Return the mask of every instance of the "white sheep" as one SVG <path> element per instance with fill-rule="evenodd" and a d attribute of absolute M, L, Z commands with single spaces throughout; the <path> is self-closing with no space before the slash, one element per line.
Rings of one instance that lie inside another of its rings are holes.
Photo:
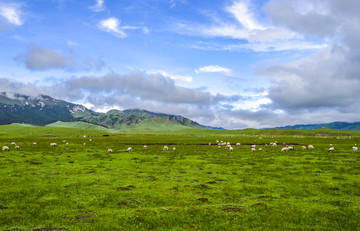
<path fill-rule="evenodd" d="M 35 142 L 33 142 L 33 145 L 37 145 L 37 143 Z"/>
<path fill-rule="evenodd" d="M 11 142 L 11 145 L 16 145 L 16 143 L 15 142 Z"/>
<path fill-rule="evenodd" d="M 262 150 L 262 148 L 260 148 L 257 150 L 261 152 Z"/>
<path fill-rule="evenodd" d="M 17 145 L 16 144 L 15 149 L 19 149 L 19 146 Z"/>
<path fill-rule="evenodd" d="M 294 147 L 290 146 L 289 145 L 288 150 L 290 150 L 294 151 L 295 150 Z"/>
<path fill-rule="evenodd" d="M 287 152 L 289 150 L 288 147 L 285 147 L 281 149 L 281 152 L 285 152 L 286 151 Z"/>
<path fill-rule="evenodd" d="M 168 146 L 164 146 L 163 149 L 164 151 L 168 151 Z"/>
<path fill-rule="evenodd" d="M 304 151 L 307 149 L 306 146 L 302 146 L 301 149 Z"/>
<path fill-rule="evenodd" d="M 256 150 L 253 146 L 251 149 L 252 152 L 255 152 Z"/>
<path fill-rule="evenodd" d="M 334 151 L 334 147 L 330 147 L 328 151 L 329 152 L 333 152 Z"/>
<path fill-rule="evenodd" d="M 57 146 L 57 143 L 50 143 L 50 146 L 55 147 L 53 146 Z"/>
<path fill-rule="evenodd" d="M 177 150 L 175 149 L 177 148 L 173 147 L 173 151 Z"/>
<path fill-rule="evenodd" d="M 314 146 L 312 145 L 308 145 L 308 149 L 314 149 Z"/>
<path fill-rule="evenodd" d="M 250 147 L 252 148 L 256 148 L 256 145 L 255 144 Z"/>
<path fill-rule="evenodd" d="M 147 150 L 147 145 L 144 145 L 143 148 L 145 150 Z"/>
<path fill-rule="evenodd" d="M 107 151 L 109 152 L 113 152 L 112 149 L 108 149 Z"/>
<path fill-rule="evenodd" d="M 231 147 L 229 147 L 229 151 L 231 151 L 232 153 L 233 149 L 232 147 Z"/>
<path fill-rule="evenodd" d="M 240 146 L 242 144 L 240 143 L 236 143 L 236 146 Z"/>
<path fill-rule="evenodd" d="M 130 148 L 129 146 L 126 151 L 129 152 L 133 151 L 132 150 L 131 146 Z"/>
<path fill-rule="evenodd" d="M 358 147 L 354 147 L 356 146 L 352 147 L 353 151 L 357 152 L 358 151 Z"/>
<path fill-rule="evenodd" d="M 2 149 L 2 151 L 9 151 L 9 147 L 7 146 L 3 146 Z"/>

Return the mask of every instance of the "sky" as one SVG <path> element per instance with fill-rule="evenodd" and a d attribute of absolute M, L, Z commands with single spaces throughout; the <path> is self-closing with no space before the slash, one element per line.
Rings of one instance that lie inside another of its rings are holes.
<path fill-rule="evenodd" d="M 95 111 L 105 112 L 111 109 L 140 109 L 184 116 L 201 124 L 229 129 L 264 128 L 300 124 L 312 124 L 338 121 L 353 122 L 360 121 L 360 13 L 360 1 L 354 0 L 180 0 L 0 0 L 0 92 L 19 93 L 34 96 L 41 94 L 83 105 Z"/>

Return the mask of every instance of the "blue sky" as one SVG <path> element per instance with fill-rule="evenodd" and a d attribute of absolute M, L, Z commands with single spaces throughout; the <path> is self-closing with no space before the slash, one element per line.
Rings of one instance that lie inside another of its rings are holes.
<path fill-rule="evenodd" d="M 360 17 L 355 9 L 360 9 L 360 3 L 355 0 L 344 1 L 330 0 L 226 0 L 222 1 L 158 0 L 127 1 L 99 0 L 79 1 L 75 0 L 0 0 L 0 91 L 15 92 L 32 95 L 47 94 L 60 99 L 83 104 L 96 111 L 106 111 L 112 108 L 124 109 L 137 108 L 166 113 L 179 114 L 203 124 L 234 129 L 253 127 L 260 128 L 302 123 L 317 123 L 337 121 L 359 121 L 359 58 Z"/>

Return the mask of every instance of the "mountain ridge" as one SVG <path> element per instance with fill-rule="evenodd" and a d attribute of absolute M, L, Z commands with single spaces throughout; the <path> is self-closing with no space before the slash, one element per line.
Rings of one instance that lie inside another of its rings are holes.
<path fill-rule="evenodd" d="M 148 129 L 161 129 L 165 130 L 170 129 L 199 128 L 197 129 L 224 129 L 222 128 L 214 128 L 209 126 L 205 126 L 179 115 L 174 115 L 162 113 L 158 113 L 139 109 L 130 109 L 122 110 L 112 109 L 105 113 L 96 112 L 89 109 L 82 105 L 70 103 L 63 100 L 56 99 L 46 95 L 41 95 L 34 97 L 16 93 L 9 95 L 5 92 L 0 92 L 0 124 L 23 123 L 41 126 L 52 124 L 56 124 L 57 121 L 64 122 L 72 122 L 80 121 L 104 127 L 105 128 L 118 130 L 144 127 Z M 161 119 L 155 120 L 159 117 Z"/>

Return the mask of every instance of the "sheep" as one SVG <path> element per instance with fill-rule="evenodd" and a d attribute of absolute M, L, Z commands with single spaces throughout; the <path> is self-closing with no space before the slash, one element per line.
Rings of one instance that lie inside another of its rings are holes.
<path fill-rule="evenodd" d="M 262 150 L 262 148 L 260 148 L 257 150 L 261 152 Z"/>
<path fill-rule="evenodd" d="M 312 145 L 308 145 L 308 149 L 314 149 L 314 146 Z"/>
<path fill-rule="evenodd" d="M 256 145 L 255 144 L 250 147 L 252 148 L 256 148 Z"/>
<path fill-rule="evenodd" d="M 210 146 L 211 146 L 211 143 L 207 144 Z"/>
<path fill-rule="evenodd" d="M 19 146 L 17 145 L 16 144 L 15 149 L 19 149 Z"/>
<path fill-rule="evenodd" d="M 67 142 L 65 145 L 69 145 Z"/>
<path fill-rule="evenodd" d="M 290 150 L 295 151 L 294 147 L 290 146 L 289 145 L 288 150 Z"/>
<path fill-rule="evenodd" d="M 356 146 L 352 147 L 353 151 L 357 152 L 358 151 L 358 147 L 354 147 Z"/>
<path fill-rule="evenodd" d="M 229 151 L 232 152 L 233 150 L 233 148 L 231 147 L 229 147 Z"/>
<path fill-rule="evenodd" d="M 83 143 L 83 146 L 86 146 L 86 143 Z"/>
<path fill-rule="evenodd" d="M 15 142 L 11 142 L 11 145 L 16 145 L 16 143 Z"/>
<path fill-rule="evenodd" d="M 147 150 L 147 145 L 144 145 L 143 148 L 145 150 Z"/>
<path fill-rule="evenodd" d="M 3 146 L 2 149 L 2 151 L 9 151 L 9 147 L 7 146 Z"/>
<path fill-rule="evenodd" d="M 130 148 L 129 146 L 126 151 L 129 152 L 133 151 L 132 150 L 131 146 Z"/>
<path fill-rule="evenodd" d="M 89 139 L 90 143 L 92 140 L 93 139 Z"/>
<path fill-rule="evenodd" d="M 307 149 L 306 146 L 302 146 L 301 149 L 304 151 Z"/>
<path fill-rule="evenodd" d="M 227 149 L 231 147 L 230 143 L 229 145 L 228 143 L 225 147 L 225 149 Z"/>
<path fill-rule="evenodd" d="M 277 143 L 273 143 L 272 145 L 273 147 L 277 147 Z"/>
<path fill-rule="evenodd" d="M 33 142 L 33 145 L 37 145 L 37 143 L 35 142 Z"/>
<path fill-rule="evenodd" d="M 64 143 L 67 141 L 65 140 L 61 141 Z"/>
<path fill-rule="evenodd" d="M 281 149 L 281 152 L 287 151 L 286 152 L 290 149 L 287 147 L 285 147 Z"/>
<path fill-rule="evenodd" d="M 236 146 L 240 146 L 242 144 L 240 143 L 236 143 Z"/>
<path fill-rule="evenodd" d="M 109 152 L 113 152 L 112 149 L 108 149 L 107 151 Z"/>
<path fill-rule="evenodd" d="M 57 146 L 57 143 L 50 143 L 50 146 L 54 147 Z"/>
<path fill-rule="evenodd" d="M 172 148 L 174 152 L 176 149 L 175 147 Z"/>
<path fill-rule="evenodd" d="M 251 149 L 252 152 L 255 152 L 256 150 L 253 146 Z"/>
<path fill-rule="evenodd" d="M 328 151 L 329 152 L 333 152 L 334 151 L 334 147 L 330 147 Z"/>
<path fill-rule="evenodd" d="M 221 148 L 221 145 L 218 145 L 218 148 Z"/>
<path fill-rule="evenodd" d="M 164 146 L 163 149 L 164 151 L 168 151 L 168 146 Z"/>

